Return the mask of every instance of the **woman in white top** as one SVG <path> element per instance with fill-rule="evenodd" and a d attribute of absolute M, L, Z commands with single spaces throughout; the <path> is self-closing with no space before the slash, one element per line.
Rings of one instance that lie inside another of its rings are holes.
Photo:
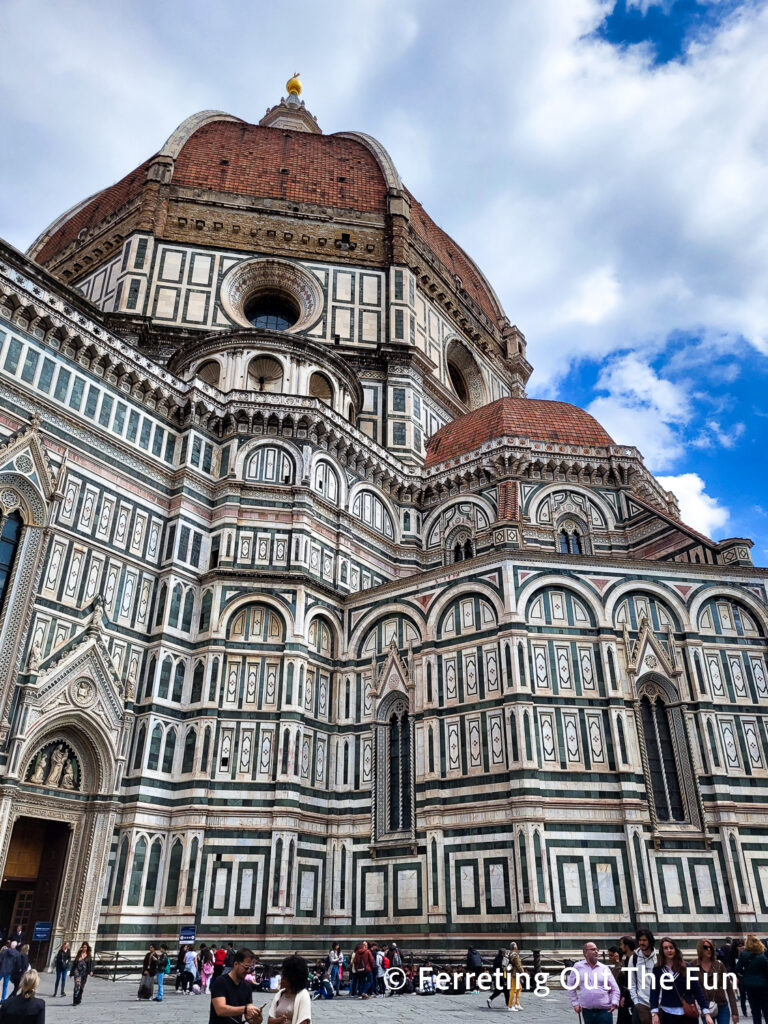
<path fill-rule="evenodd" d="M 311 1024 L 311 1001 L 308 989 L 308 967 L 306 961 L 298 956 L 290 956 L 283 961 L 281 972 L 282 986 L 275 996 L 269 1010 L 268 1024 Z"/>
<path fill-rule="evenodd" d="M 338 996 L 341 982 L 341 974 L 343 967 L 343 955 L 340 949 L 340 944 L 337 942 L 332 945 L 328 957 L 330 972 L 330 979 L 335 991 Z"/>

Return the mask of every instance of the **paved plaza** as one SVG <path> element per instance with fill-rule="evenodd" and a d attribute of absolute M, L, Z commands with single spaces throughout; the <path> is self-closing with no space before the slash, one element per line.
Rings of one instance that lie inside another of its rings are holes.
<path fill-rule="evenodd" d="M 447 1020 L 488 1020 L 509 1017 L 515 1020 L 531 1020 L 555 1024 L 573 1024 L 576 1020 L 566 992 L 558 990 L 545 997 L 524 996 L 522 1013 L 512 1015 L 504 1008 L 500 996 L 491 1010 L 485 1004 L 485 996 L 474 994 L 459 996 L 438 995 L 430 996 L 407 995 L 363 1001 L 345 996 L 329 1001 L 319 1000 L 313 1001 L 313 1021 L 317 1024 L 333 1024 L 358 1020 L 366 1024 L 385 1022 L 392 1024 L 418 1019 L 419 1024 L 442 1024 Z M 137 981 L 119 981 L 114 983 L 96 978 L 89 979 L 81 1007 L 72 1007 L 70 987 L 66 998 L 51 998 L 55 976 L 43 974 L 39 993 L 46 1001 L 46 1024 L 65 1022 L 106 1022 L 110 1024 L 134 1024 L 145 1021 L 155 1024 L 174 1024 L 178 1022 L 207 1024 L 210 999 L 206 996 L 181 996 L 171 987 L 162 1003 L 136 1001 Z M 254 993 L 254 1002 L 259 1005 L 272 998 L 268 993 Z"/>

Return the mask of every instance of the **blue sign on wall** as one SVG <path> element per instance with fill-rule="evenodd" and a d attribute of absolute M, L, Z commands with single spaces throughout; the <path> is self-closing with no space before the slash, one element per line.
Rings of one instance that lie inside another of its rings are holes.
<path fill-rule="evenodd" d="M 38 922 L 40 921 L 34 923 L 33 936 L 33 941 L 46 941 L 50 940 L 52 929 L 52 922 Z"/>
<path fill-rule="evenodd" d="M 179 944 L 185 944 L 194 943 L 196 936 L 196 926 L 193 925 L 189 926 L 182 926 L 179 935 Z"/>

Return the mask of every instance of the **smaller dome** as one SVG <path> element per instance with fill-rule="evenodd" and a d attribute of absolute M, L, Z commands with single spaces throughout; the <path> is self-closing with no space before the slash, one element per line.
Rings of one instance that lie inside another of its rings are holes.
<path fill-rule="evenodd" d="M 455 419 L 436 432 L 427 442 L 426 466 L 430 466 L 472 451 L 490 441 L 507 436 L 525 437 L 532 440 L 574 445 L 599 446 L 614 445 L 613 439 L 591 415 L 578 407 L 564 402 L 511 397 L 505 397 Z"/>

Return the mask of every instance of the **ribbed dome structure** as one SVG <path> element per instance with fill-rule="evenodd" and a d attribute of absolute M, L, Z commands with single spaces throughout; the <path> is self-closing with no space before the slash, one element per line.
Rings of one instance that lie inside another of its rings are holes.
<path fill-rule="evenodd" d="M 429 466 L 474 450 L 484 443 L 507 436 L 517 436 L 535 440 L 583 446 L 603 446 L 615 444 L 613 439 L 590 414 L 572 404 L 556 401 L 506 397 L 453 420 L 432 436 L 427 443 L 426 465 Z"/>

